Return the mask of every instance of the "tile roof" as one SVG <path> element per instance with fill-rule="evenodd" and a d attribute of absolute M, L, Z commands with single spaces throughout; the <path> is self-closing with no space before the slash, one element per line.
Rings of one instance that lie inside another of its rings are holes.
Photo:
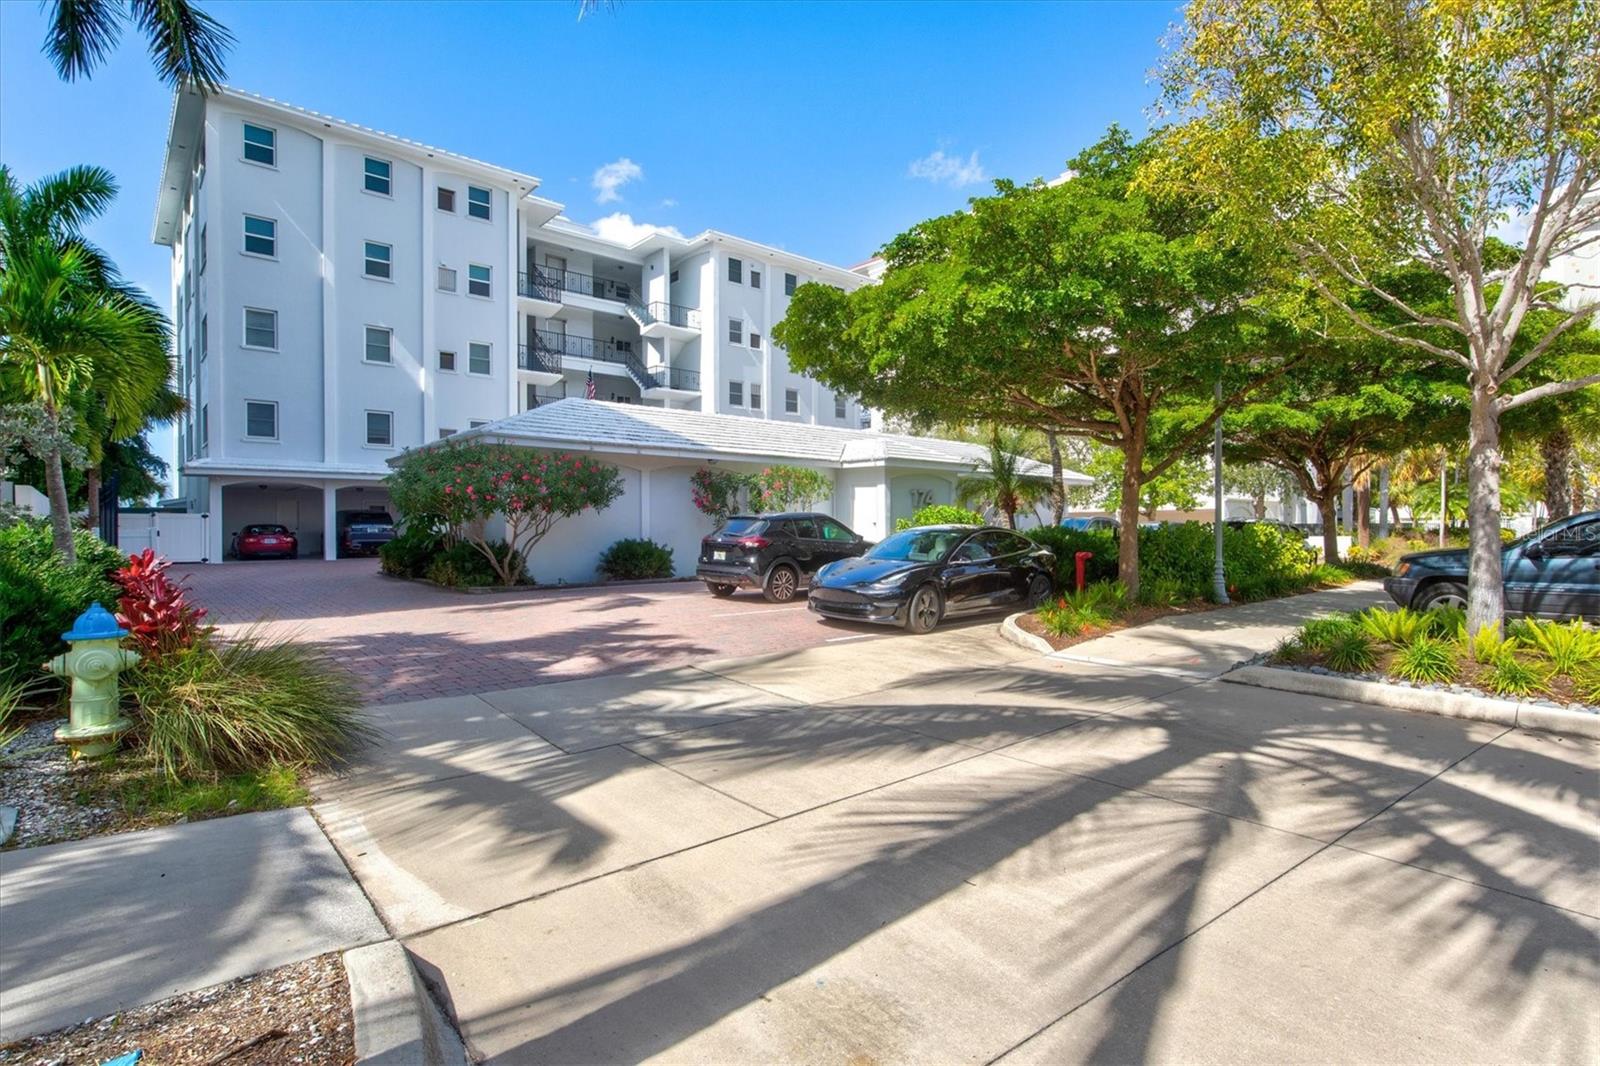
<path fill-rule="evenodd" d="M 989 452 L 985 446 L 948 440 L 644 406 L 567 398 L 456 435 L 460 437 L 479 437 L 666 454 L 704 454 L 709 457 L 747 457 L 753 460 L 799 460 L 836 465 L 877 465 L 896 462 L 934 465 L 966 470 L 977 469 Z M 1031 477 L 1049 477 L 1049 465 L 1024 459 L 1024 472 Z M 1092 479 L 1068 470 L 1064 475 L 1068 484 L 1090 484 Z"/>

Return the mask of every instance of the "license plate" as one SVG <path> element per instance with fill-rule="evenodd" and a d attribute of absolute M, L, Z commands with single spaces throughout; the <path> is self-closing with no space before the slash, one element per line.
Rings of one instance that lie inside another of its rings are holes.
<path fill-rule="evenodd" d="M 263 538 L 263 543 L 267 545 L 275 545 L 279 543 L 279 541 L 277 537 L 268 536 Z"/>
<path fill-rule="evenodd" d="M 714 561 L 725 561 L 727 558 L 727 551 L 716 550 L 711 553 Z"/>

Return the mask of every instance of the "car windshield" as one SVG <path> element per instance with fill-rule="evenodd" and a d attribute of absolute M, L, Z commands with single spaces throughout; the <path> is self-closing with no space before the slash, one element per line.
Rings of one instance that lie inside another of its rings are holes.
<path fill-rule="evenodd" d="M 913 529 L 897 533 L 880 542 L 866 553 L 866 558 L 890 561 L 915 561 L 922 562 L 943 560 L 967 534 L 967 530 Z"/>
<path fill-rule="evenodd" d="M 725 524 L 718 532 L 722 534 L 737 535 L 751 535 L 763 533 L 768 525 L 768 521 L 762 518 L 742 517 L 734 517 L 727 520 Z"/>
<path fill-rule="evenodd" d="M 244 533 L 247 535 L 276 534 L 280 535 L 287 534 L 288 531 L 286 527 L 279 525 L 256 524 L 245 527 Z"/>
<path fill-rule="evenodd" d="M 350 524 L 376 524 L 385 525 L 392 524 L 392 518 L 386 513 L 378 512 L 351 515 Z"/>

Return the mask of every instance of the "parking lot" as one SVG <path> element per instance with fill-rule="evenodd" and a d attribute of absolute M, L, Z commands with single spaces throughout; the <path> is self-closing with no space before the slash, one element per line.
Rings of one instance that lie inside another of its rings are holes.
<path fill-rule="evenodd" d="M 472 693 L 680 664 L 706 658 L 735 658 L 833 643 L 904 637 L 896 630 L 824 623 L 807 610 L 803 600 L 776 606 L 747 591 L 728 599 L 713 598 L 699 582 L 654 583 L 596 588 L 553 588 L 470 594 L 379 576 L 375 559 L 258 561 L 186 568 L 181 572 L 213 621 L 231 629 L 258 623 L 294 633 L 325 648 L 359 676 L 368 700 L 379 703 Z"/>

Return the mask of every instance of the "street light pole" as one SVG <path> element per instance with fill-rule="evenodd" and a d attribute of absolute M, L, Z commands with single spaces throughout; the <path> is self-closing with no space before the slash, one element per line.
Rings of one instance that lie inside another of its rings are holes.
<path fill-rule="evenodd" d="M 1227 595 L 1223 548 L 1224 521 L 1222 448 L 1223 444 L 1223 430 L 1221 418 L 1219 415 L 1214 426 L 1213 460 L 1214 516 L 1214 562 L 1213 581 L 1215 602 L 1227 605 L 1230 601 Z M 1215 385 L 1215 402 L 1220 407 L 1222 399 L 1222 383 L 1219 375 Z"/>

